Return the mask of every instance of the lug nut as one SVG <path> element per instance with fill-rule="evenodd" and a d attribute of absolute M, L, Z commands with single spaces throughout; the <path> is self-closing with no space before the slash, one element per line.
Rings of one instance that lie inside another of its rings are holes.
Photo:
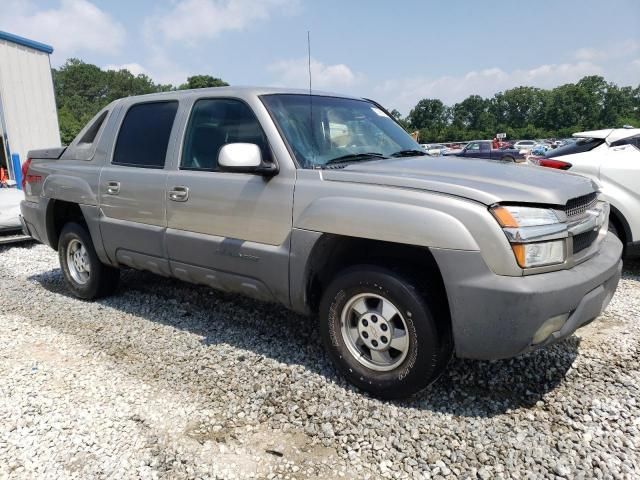
<path fill-rule="evenodd" d="M 387 325 L 385 324 L 381 324 L 380 328 L 381 328 L 382 331 L 387 331 L 388 329 Z"/>
<path fill-rule="evenodd" d="M 381 339 L 382 343 L 386 344 L 388 340 L 386 336 L 381 336 L 380 341 Z"/>
<path fill-rule="evenodd" d="M 368 327 L 368 321 L 365 319 L 362 320 L 362 325 L 366 327 L 367 325 Z"/>
<path fill-rule="evenodd" d="M 373 315 L 371 317 L 371 321 L 374 323 L 376 323 L 378 319 L 377 316 Z"/>
<path fill-rule="evenodd" d="M 378 346 L 378 342 L 376 340 L 372 340 L 372 342 L 371 342 L 374 347 L 377 347 Z"/>
<path fill-rule="evenodd" d="M 365 331 L 363 331 L 362 334 L 363 338 L 366 338 L 364 339 L 368 338 L 368 333 Z"/>

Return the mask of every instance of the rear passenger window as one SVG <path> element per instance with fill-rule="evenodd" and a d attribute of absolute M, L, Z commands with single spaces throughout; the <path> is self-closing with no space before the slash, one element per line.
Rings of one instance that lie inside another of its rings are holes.
<path fill-rule="evenodd" d="M 180 169 L 191 170 L 218 171 L 218 155 L 221 148 L 227 143 L 249 143 L 256 144 L 261 150 L 263 161 L 270 161 L 268 143 L 265 135 L 258 121 L 250 107 L 240 100 L 226 99 L 203 99 L 197 101 L 194 105 L 186 132 Z"/>
<path fill-rule="evenodd" d="M 127 166 L 151 168 L 163 168 L 164 166 L 171 131 L 178 106 L 178 101 L 158 102 L 133 105 L 126 114 L 117 139 L 112 163 Z"/>

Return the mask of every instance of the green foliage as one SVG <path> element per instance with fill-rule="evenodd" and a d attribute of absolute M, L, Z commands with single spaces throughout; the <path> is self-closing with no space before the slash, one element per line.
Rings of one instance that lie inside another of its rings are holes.
<path fill-rule="evenodd" d="M 448 108 L 438 99 L 422 99 L 411 111 L 404 121 L 411 129 L 420 130 L 420 142 L 460 141 L 492 137 L 499 132 L 506 132 L 508 139 L 566 137 L 575 132 L 594 129 L 619 127 L 625 124 L 640 126 L 640 85 L 620 87 L 599 76 L 587 76 L 575 84 L 567 84 L 548 90 L 523 86 L 497 93 L 491 98 L 482 98 L 476 94 Z"/>
<path fill-rule="evenodd" d="M 85 63 L 77 59 L 69 59 L 64 65 L 57 69 L 52 70 L 54 87 L 57 105 L 61 139 L 63 144 L 69 144 L 88 121 L 99 111 L 111 102 L 122 97 L 174 90 L 178 89 L 172 85 L 155 84 L 151 78 L 144 74 L 134 75 L 126 69 L 117 71 L 111 70 L 105 71 L 94 65 Z M 200 88 L 229 85 L 226 82 L 208 75 L 197 75 L 188 78 L 186 83 L 177 88 Z"/>
<path fill-rule="evenodd" d="M 180 90 L 191 89 L 228 86 L 229 84 L 225 82 L 219 78 L 215 78 L 209 75 L 195 75 L 187 78 L 187 83 L 183 84 L 178 87 Z"/>

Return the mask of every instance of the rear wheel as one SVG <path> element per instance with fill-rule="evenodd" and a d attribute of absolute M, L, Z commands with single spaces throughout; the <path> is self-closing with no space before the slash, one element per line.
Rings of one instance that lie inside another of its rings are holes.
<path fill-rule="evenodd" d="M 504 156 L 500 159 L 503 161 L 509 162 L 513 162 L 515 161 L 514 157 L 510 156 Z"/>
<path fill-rule="evenodd" d="M 98 258 L 94 248 L 92 240 L 86 228 L 77 223 L 68 223 L 63 228 L 59 238 L 58 251 L 60 264 L 68 287 L 75 297 L 86 299 L 92 299 L 106 296 L 114 292 L 118 285 L 119 273 L 118 269 L 104 265 Z"/>
<path fill-rule="evenodd" d="M 358 387 L 382 398 L 398 398 L 408 396 L 425 388 L 442 373 L 451 355 L 450 334 L 435 321 L 439 313 L 438 302 L 429 300 L 429 291 L 420 288 L 409 278 L 379 267 L 363 265 L 350 268 L 338 275 L 325 291 L 320 309 L 321 333 L 326 347 L 332 359 L 345 377 Z"/>

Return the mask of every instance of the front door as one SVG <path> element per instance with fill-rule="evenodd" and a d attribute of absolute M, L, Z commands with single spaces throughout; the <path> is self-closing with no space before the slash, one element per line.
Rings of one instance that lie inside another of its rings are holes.
<path fill-rule="evenodd" d="M 164 238 L 166 226 L 165 197 L 167 174 L 165 167 L 169 143 L 178 106 L 177 100 L 135 104 L 128 109 L 121 124 L 111 161 L 101 171 L 99 183 L 101 216 L 100 227 L 105 250 L 110 259 L 135 268 L 149 270 L 157 274 L 168 275 L 169 269 L 164 247 Z"/>
<path fill-rule="evenodd" d="M 218 152 L 227 143 L 250 143 L 259 145 L 264 161 L 275 161 L 265 134 L 251 108 L 241 100 L 225 98 L 207 98 L 195 102 L 187 125 L 178 169 L 169 174 L 167 185 L 167 226 L 166 243 L 172 271 L 176 277 L 189 281 L 206 284 L 219 289 L 236 291 L 262 299 L 276 299 L 288 304 L 288 267 L 295 169 L 284 168 L 274 177 L 265 177 L 257 174 L 224 172 L 218 168 Z"/>

